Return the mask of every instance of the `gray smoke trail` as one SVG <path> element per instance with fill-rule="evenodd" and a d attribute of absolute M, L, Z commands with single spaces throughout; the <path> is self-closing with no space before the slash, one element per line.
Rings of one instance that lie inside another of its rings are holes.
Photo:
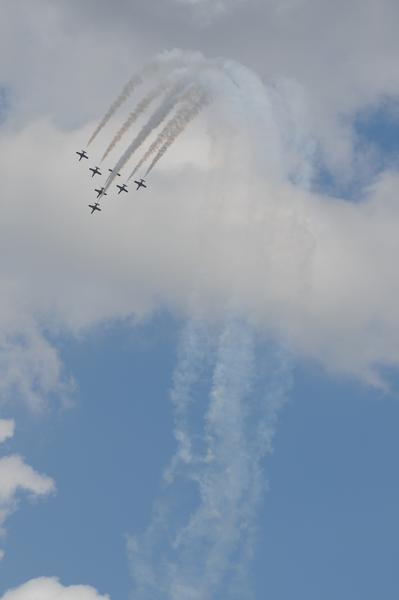
<path fill-rule="evenodd" d="M 116 111 L 128 98 L 133 92 L 144 80 L 147 76 L 153 74 L 157 69 L 157 63 L 151 63 L 145 66 L 141 71 L 133 76 L 125 85 L 121 93 L 111 105 L 98 125 L 88 141 L 89 146 L 108 122 Z"/>
<path fill-rule="evenodd" d="M 159 108 L 153 113 L 147 122 L 119 159 L 113 169 L 105 184 L 105 191 L 107 191 L 117 174 L 127 162 L 135 151 L 142 145 L 155 128 L 161 124 L 174 108 L 179 101 L 184 100 L 192 85 L 189 78 L 187 77 L 177 83 L 161 104 Z"/>
<path fill-rule="evenodd" d="M 246 323 L 231 319 L 221 333 L 212 336 L 199 328 L 190 326 L 184 336 L 175 375 L 172 396 L 176 417 L 175 433 L 178 450 L 165 476 L 165 496 L 159 504 L 152 524 L 142 538 L 130 538 L 129 547 L 133 575 L 137 585 L 137 599 L 210 600 L 215 598 L 248 597 L 246 577 L 254 545 L 254 521 L 265 490 L 262 460 L 271 449 L 278 414 L 285 401 L 290 382 L 290 365 L 284 352 L 274 349 L 270 351 L 265 395 L 261 390 L 263 384 L 257 367 L 255 337 Z M 201 409 L 200 401 L 204 394 L 204 380 L 209 371 L 209 364 L 213 359 L 215 364 L 210 381 L 209 404 Z"/>
<path fill-rule="evenodd" d="M 176 121 L 172 125 L 171 130 L 165 142 L 156 155 L 146 171 L 145 176 L 147 176 L 170 147 L 187 126 L 210 101 L 210 97 L 205 94 L 194 105 L 183 108 L 180 114 L 176 115 Z"/>
<path fill-rule="evenodd" d="M 151 145 L 140 161 L 137 164 L 129 176 L 128 181 L 132 177 L 150 156 L 156 152 L 165 144 L 172 140 L 168 145 L 183 131 L 188 123 L 199 112 L 195 109 L 199 106 L 201 109 L 207 101 L 207 94 L 199 85 L 194 87 L 185 99 L 185 103 L 169 121 L 158 135 L 156 139 Z"/>
<path fill-rule="evenodd" d="M 116 111 L 129 97 L 140 84 L 149 77 L 157 74 L 163 70 L 169 71 L 183 64 L 192 64 L 201 59 L 194 53 L 182 54 L 178 49 L 164 54 L 156 58 L 146 65 L 126 83 L 122 91 L 110 107 L 104 116 L 88 141 L 88 145 L 92 142 L 108 122 Z"/>
<path fill-rule="evenodd" d="M 138 104 L 134 111 L 131 112 L 108 146 L 101 159 L 102 162 L 121 139 L 123 136 L 135 122 L 151 104 L 155 100 L 170 87 L 170 84 L 163 82 L 149 92 Z"/>

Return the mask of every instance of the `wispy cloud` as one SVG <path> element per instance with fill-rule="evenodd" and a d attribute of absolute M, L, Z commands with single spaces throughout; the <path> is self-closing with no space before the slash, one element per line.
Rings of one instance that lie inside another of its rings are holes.
<path fill-rule="evenodd" d="M 35 471 L 32 467 L 27 464 L 21 456 L 15 454 L 1 457 L 0 458 L 0 535 L 4 534 L 4 524 L 9 515 L 17 508 L 19 495 L 23 493 L 27 494 L 33 497 L 43 497 L 55 492 L 55 484 L 52 479 Z M 11 420 L 0 420 L 0 443 L 13 436 L 14 432 L 14 422 Z M 4 551 L 0 551 L 1 559 L 4 555 Z"/>
<path fill-rule="evenodd" d="M 15 429 L 15 424 L 13 420 L 11 419 L 0 419 L 0 444 L 4 442 L 8 439 L 13 437 Z"/>
<path fill-rule="evenodd" d="M 68 402 L 74 390 L 74 383 L 72 379 L 64 376 L 63 366 L 57 350 L 46 338 L 42 331 L 32 320 L 21 315 L 17 323 L 14 322 L 14 314 L 4 325 L 0 333 L 0 402 L 7 402 L 11 397 L 14 401 L 21 399 L 33 410 L 40 410 L 45 406 L 50 396 L 56 396 L 63 401 Z"/>

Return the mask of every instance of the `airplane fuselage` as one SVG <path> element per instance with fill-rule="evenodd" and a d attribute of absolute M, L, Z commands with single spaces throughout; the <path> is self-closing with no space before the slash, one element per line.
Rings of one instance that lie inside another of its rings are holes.
<path fill-rule="evenodd" d="M 77 152 L 75 153 L 79 155 L 79 162 L 80 162 L 82 158 L 88 159 L 88 156 L 84 150 L 80 151 L 82 152 Z"/>
<path fill-rule="evenodd" d="M 137 185 L 136 191 L 141 187 L 147 188 L 145 187 L 147 187 L 144 182 L 146 180 L 141 179 L 140 181 L 135 180 L 134 183 L 138 184 Z"/>
<path fill-rule="evenodd" d="M 104 196 L 108 194 L 104 191 L 104 187 L 103 187 L 99 189 L 95 189 L 95 190 L 97 193 L 97 198 L 101 197 L 99 196 Z"/>
<path fill-rule="evenodd" d="M 92 214 L 96 211 L 101 211 L 101 209 L 98 202 L 94 203 L 96 204 L 91 204 L 87 205 L 93 210 L 91 210 L 91 214 Z"/>
<path fill-rule="evenodd" d="M 94 167 L 96 168 L 89 168 L 89 169 L 92 173 L 92 179 L 96 174 L 101 175 L 101 172 L 98 167 Z"/>

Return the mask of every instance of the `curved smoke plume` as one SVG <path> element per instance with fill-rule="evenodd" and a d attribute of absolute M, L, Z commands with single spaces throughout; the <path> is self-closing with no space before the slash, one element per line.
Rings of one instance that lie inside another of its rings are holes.
<path fill-rule="evenodd" d="M 162 147 L 166 146 L 165 151 L 188 124 L 209 101 L 209 95 L 198 85 L 194 85 L 184 99 L 184 104 L 165 126 L 139 162 L 135 167 L 128 178 L 129 179 L 133 176 L 146 160 Z"/>
<path fill-rule="evenodd" d="M 116 112 L 130 96 L 147 78 L 170 71 L 180 66 L 191 65 L 202 58 L 195 53 L 183 53 L 177 50 L 162 54 L 154 59 L 146 65 L 127 82 L 119 95 L 111 105 L 98 125 L 88 141 L 89 146 Z"/>
<path fill-rule="evenodd" d="M 145 176 L 147 176 L 170 147 L 187 126 L 199 113 L 206 105 L 210 103 L 210 96 L 204 93 L 192 106 L 185 107 L 178 116 L 166 140 L 149 166 L 146 171 Z"/>
<path fill-rule="evenodd" d="M 117 174 L 125 165 L 131 157 L 140 147 L 146 140 L 155 128 L 162 124 L 162 123 L 173 110 L 180 101 L 184 101 L 187 96 L 191 93 L 192 84 L 189 77 L 185 77 L 177 83 L 158 108 L 151 116 L 114 166 L 113 171 L 106 182 L 105 187 L 105 192 L 109 188 Z"/>

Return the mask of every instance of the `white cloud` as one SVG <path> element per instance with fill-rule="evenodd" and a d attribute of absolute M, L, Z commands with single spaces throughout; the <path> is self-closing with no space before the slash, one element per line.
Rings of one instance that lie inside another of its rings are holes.
<path fill-rule="evenodd" d="M 57 350 L 45 338 L 38 325 L 34 323 L 33 319 L 20 313 L 17 317 L 17 323 L 3 314 L 5 318 L 0 336 L 0 398 L 4 401 L 20 398 L 24 400 L 32 410 L 38 410 L 44 408 L 48 396 L 55 395 L 67 404 L 74 388 L 73 379 L 64 377 L 62 364 L 58 356 Z"/>
<path fill-rule="evenodd" d="M 339 167 L 350 177 L 358 158 L 353 153 L 354 135 L 351 125 L 354 113 L 399 95 L 399 78 L 396 67 L 399 45 L 396 26 L 399 16 L 399 4 L 394 0 L 359 0 L 330 2 L 326 0 L 278 0 L 234 2 L 222 2 L 223 6 L 237 6 L 237 10 L 228 11 L 204 31 L 204 19 L 193 19 L 191 11 L 178 2 L 159 0 L 132 3 L 128 0 L 117 0 L 111 5 L 104 0 L 88 0 L 84 3 L 73 0 L 62 0 L 55 4 L 46 0 L 34 5 L 27 0 L 21 0 L 17 8 L 13 0 L 3 0 L 3 20 L 0 24 L 0 70 L 4 81 L 12 87 L 19 120 L 34 115 L 49 115 L 70 126 L 100 113 L 113 97 L 115 91 L 132 72 L 156 52 L 178 46 L 202 50 L 207 55 L 233 57 L 258 72 L 268 81 L 284 77 L 299 81 L 308 94 L 315 134 L 321 143 L 324 155 L 331 166 Z M 205 13 L 211 4 L 199 2 Z"/>
<path fill-rule="evenodd" d="M 77 163 L 74 153 L 93 126 L 67 134 L 45 121 L 37 122 L 17 133 L 10 133 L 0 141 L 0 156 L 8 178 L 3 182 L 1 236 L 8 259 L 0 268 L 3 292 L 0 304 L 0 320 L 3 332 L 3 371 L 35 383 L 42 394 L 58 389 L 61 367 L 56 353 L 43 338 L 43 331 L 76 333 L 109 319 L 131 316 L 141 318 L 161 306 L 186 315 L 198 309 L 213 318 L 224 314 L 226 304 L 233 303 L 237 311 L 259 327 L 283 337 L 292 348 L 333 368 L 370 376 L 375 365 L 399 363 L 399 310 L 394 301 L 399 283 L 393 259 L 398 251 L 396 195 L 399 183 L 396 173 L 384 173 L 364 195 L 363 203 L 352 204 L 304 191 L 301 186 L 286 182 L 290 176 L 300 181 L 311 161 L 300 151 L 305 139 L 301 134 L 285 139 L 287 119 L 274 97 L 275 92 L 265 89 L 248 75 L 248 91 L 240 98 L 227 96 L 207 114 L 211 136 L 207 138 L 205 118 L 178 141 L 155 173 L 144 195 L 131 191 L 126 199 L 107 197 L 102 214 L 89 216 L 87 206 L 93 194 L 86 164 Z M 24 327 L 40 352 L 18 348 Z M 241 102 L 245 102 L 246 114 L 240 115 Z M 20 178 L 20 164 L 24 164 L 25 176 Z M 17 349 L 10 353 L 9 339 Z M 99 154 L 99 146 L 90 151 Z"/>
<path fill-rule="evenodd" d="M 13 420 L 0 419 L 0 444 L 4 442 L 8 439 L 13 437 L 15 428 L 15 424 Z"/>
<path fill-rule="evenodd" d="M 109 202 L 99 219 L 85 213 L 92 192 L 84 164 L 72 165 L 75 150 L 83 145 L 94 125 L 64 130 L 104 110 L 129 74 L 160 45 L 176 43 L 176 30 L 204 38 L 194 23 L 181 28 L 181 14 L 168 3 L 168 18 L 152 37 L 146 37 L 147 14 L 156 3 L 140 7 L 140 31 L 133 35 L 139 19 L 129 20 L 131 3 L 120 0 L 117 9 L 104 2 L 93 4 L 43 2 L 33 10 L 29 1 L 17 12 L 13 2 L 6 0 L 0 34 L 0 64 L 6 82 L 12 87 L 14 104 L 0 143 L 0 155 L 7 178 L 2 184 L 0 232 L 6 258 L 0 269 L 2 296 L 0 303 L 0 391 L 2 398 L 18 395 L 37 408 L 47 395 L 67 395 L 69 385 L 51 335 L 75 334 L 114 317 L 142 318 L 161 306 L 186 315 L 197 309 L 217 318 L 232 298 L 238 311 L 260 327 L 282 336 L 296 350 L 333 368 L 376 378 L 374 367 L 381 363 L 398 364 L 399 351 L 396 344 L 399 316 L 393 301 L 398 285 L 391 258 L 397 253 L 395 196 L 398 184 L 395 173 L 384 173 L 356 206 L 302 191 L 303 183 L 312 175 L 314 144 L 319 143 L 332 164 L 351 165 L 354 132 L 341 120 L 389 95 L 399 94 L 399 80 L 388 68 L 399 49 L 394 23 L 398 5 L 388 0 L 378 3 L 378 30 L 370 16 L 376 8 L 375 2 L 331 3 L 300 0 L 289 2 L 247 3 L 245 11 L 209 28 L 208 51 L 222 48 L 239 54 L 275 83 L 264 87 L 243 68 L 231 67 L 242 86 L 225 88 L 217 105 L 180 140 L 156 171 L 143 203 L 140 195 Z M 240 33 L 251 25 L 251 45 L 240 43 Z M 92 149 L 96 159 L 104 147 Z M 98 143 L 107 141 L 108 129 Z M 100 35 L 106 24 L 107 36 Z"/>
<path fill-rule="evenodd" d="M 3 527 L 5 522 L 8 517 L 17 507 L 19 495 L 22 493 L 26 493 L 33 497 L 40 497 L 49 495 L 55 491 L 55 482 L 50 478 L 37 472 L 24 461 L 22 457 L 14 455 L 0 457 L 0 535 L 5 533 Z M 0 443 L 13 436 L 14 432 L 14 422 L 11 420 L 0 420 Z M 0 559 L 4 557 L 4 551 L 0 549 Z"/>
<path fill-rule="evenodd" d="M 41 578 L 32 579 L 23 584 L 18 587 L 7 590 L 0 600 L 36 600 L 40 597 L 40 600 L 106 600 L 110 597 L 106 595 L 102 595 L 93 587 L 86 585 L 78 585 L 64 586 L 55 577 L 39 577 Z"/>
<path fill-rule="evenodd" d="M 28 465 L 24 461 L 19 455 L 11 455 L 0 458 L 0 501 L 3 511 L 9 510 L 14 503 L 16 494 L 19 490 L 38 496 L 47 495 L 55 490 L 55 485 L 52 479 L 36 472 Z"/>
<path fill-rule="evenodd" d="M 3 181 L 1 237 L 8 260 L 0 267 L 3 293 L 0 303 L 1 343 L 0 352 L 3 386 L 17 383 L 31 403 L 60 388 L 61 367 L 57 354 L 43 336 L 42 322 L 48 331 L 74 333 L 108 319 L 132 315 L 139 318 L 162 305 L 187 314 L 194 303 L 213 316 L 223 314 L 225 305 L 233 298 L 239 312 L 266 329 L 272 329 L 285 336 L 296 349 L 333 366 L 357 371 L 371 367 L 374 362 L 398 362 L 397 335 L 399 314 L 394 302 L 398 281 L 392 261 L 397 251 L 395 196 L 399 177 L 388 173 L 369 190 L 367 201 L 355 205 L 316 196 L 283 182 L 286 158 L 292 155 L 290 172 L 296 168 L 295 147 L 290 143 L 286 152 L 278 115 L 274 113 L 266 94 L 265 98 L 252 98 L 254 110 L 267 110 L 269 116 L 244 128 L 230 104 L 231 114 L 222 122 L 220 113 L 213 117 L 210 151 L 199 126 L 179 142 L 154 176 L 145 197 L 131 191 L 128 199 L 109 198 L 101 215 L 90 216 L 86 207 L 93 195 L 86 165 L 74 164 L 74 153 L 90 130 L 65 133 L 42 120 L 17 133 L 5 136 L 0 143 L 0 156 L 8 179 Z M 198 136 L 205 153 L 198 165 L 198 154 L 189 155 Z M 25 177 L 20 177 L 20 164 L 25 168 Z"/>

